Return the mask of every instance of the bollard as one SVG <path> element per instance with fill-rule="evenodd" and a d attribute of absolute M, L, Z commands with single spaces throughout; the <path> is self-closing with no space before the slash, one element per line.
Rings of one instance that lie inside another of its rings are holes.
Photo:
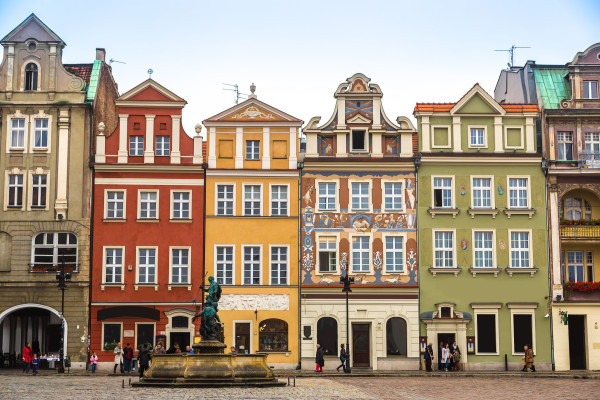
<path fill-rule="evenodd" d="M 505 354 L 505 371 L 508 371 L 508 367 L 507 354 Z"/>
<path fill-rule="evenodd" d="M 124 378 L 122 381 L 122 388 L 124 388 Z"/>
<path fill-rule="evenodd" d="M 290 376 L 288 376 L 287 382 L 288 380 L 287 385 L 289 388 L 290 384 Z"/>
<path fill-rule="evenodd" d="M 129 386 L 131 386 L 131 378 L 129 378 Z"/>
<path fill-rule="evenodd" d="M 246 390 L 247 388 L 247 382 L 248 381 L 244 380 L 244 386 Z"/>
<path fill-rule="evenodd" d="M 293 387 L 296 387 L 295 380 L 296 382 L 295 375 L 293 378 Z"/>

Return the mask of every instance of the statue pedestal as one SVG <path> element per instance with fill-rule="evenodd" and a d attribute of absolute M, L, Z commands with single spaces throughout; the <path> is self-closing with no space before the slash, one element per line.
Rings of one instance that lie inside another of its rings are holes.
<path fill-rule="evenodd" d="M 202 340 L 201 342 L 193 344 L 192 347 L 195 354 L 224 354 L 224 350 L 227 346 L 223 343 L 217 340 Z"/>

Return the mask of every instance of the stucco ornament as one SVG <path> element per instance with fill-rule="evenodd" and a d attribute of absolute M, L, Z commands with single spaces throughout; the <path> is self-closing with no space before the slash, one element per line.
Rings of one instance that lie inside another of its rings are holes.
<path fill-rule="evenodd" d="M 374 261 L 373 259 L 374 268 L 377 270 L 381 270 L 383 263 L 382 259 L 381 258 L 381 252 L 379 251 L 375 251 L 374 254 Z"/>
<path fill-rule="evenodd" d="M 202 129 L 202 125 L 199 123 L 197 123 L 194 128 L 197 135 L 200 135 Z"/>
<path fill-rule="evenodd" d="M 266 114 L 261 111 L 256 107 L 254 106 L 249 106 L 244 112 L 237 114 L 233 115 L 233 119 L 240 119 L 246 117 L 250 119 L 254 119 L 258 118 L 263 119 L 274 119 L 274 116 L 271 114 Z"/>
<path fill-rule="evenodd" d="M 97 127 L 100 135 L 104 135 L 104 130 L 105 132 L 106 127 L 104 123 L 105 122 L 100 122 Z"/>
<path fill-rule="evenodd" d="M 307 271 L 311 271 L 313 266 L 314 261 L 314 257 L 312 253 L 308 253 L 303 256 L 303 269 Z"/>
<path fill-rule="evenodd" d="M 407 263 L 411 270 L 415 270 L 414 269 L 416 265 L 416 256 L 417 256 L 416 252 L 412 249 L 408 252 L 408 256 Z"/>
<path fill-rule="evenodd" d="M 252 295 L 232 294 L 222 295 L 219 305 L 219 310 L 273 310 L 277 311 L 282 310 L 289 310 L 289 294 L 260 294 Z"/>
<path fill-rule="evenodd" d="M 466 239 L 462 239 L 461 242 L 461 246 L 462 250 L 467 250 L 468 248 L 468 241 Z"/>
<path fill-rule="evenodd" d="M 348 264 L 347 254 L 346 252 L 342 252 L 342 258 L 340 262 L 340 266 L 343 271 L 347 270 Z"/>
<path fill-rule="evenodd" d="M 506 245 L 504 241 L 505 240 L 500 240 L 499 242 L 499 246 L 500 250 L 504 250 L 506 249 Z"/>

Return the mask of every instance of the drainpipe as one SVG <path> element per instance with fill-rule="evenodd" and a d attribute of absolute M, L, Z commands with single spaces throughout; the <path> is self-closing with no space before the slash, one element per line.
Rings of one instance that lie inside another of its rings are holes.
<path fill-rule="evenodd" d="M 418 305 L 417 323 L 420 337 L 420 323 L 421 325 L 420 316 L 420 294 L 421 290 L 420 283 L 420 259 L 419 246 L 420 242 L 418 209 L 419 203 L 418 178 L 418 170 L 420 165 L 421 159 L 421 153 L 419 155 L 413 158 L 415 169 L 415 199 L 416 230 L 417 236 L 416 240 L 417 260 L 417 264 L 418 294 L 418 298 L 417 307 Z M 419 370 L 422 370 L 422 367 L 420 351 L 420 342 L 419 344 L 418 354 L 419 364 Z"/>
<path fill-rule="evenodd" d="M 87 332 L 88 333 L 87 338 L 88 340 L 87 344 L 86 371 L 90 358 L 91 328 L 92 322 L 92 292 L 93 262 L 93 251 L 94 207 L 95 203 L 94 199 L 95 187 L 95 160 L 93 152 L 93 141 L 95 140 L 94 129 L 94 123 L 93 106 L 91 104 L 90 127 L 90 132 L 89 155 L 88 165 L 91 170 L 91 198 L 89 242 L 90 242 L 89 246 L 90 250 L 89 261 L 88 310 L 88 318 L 87 323 L 88 327 Z"/>
<path fill-rule="evenodd" d="M 203 185 L 204 183 L 203 192 L 203 247 L 202 245 L 203 251 L 203 269 L 202 274 L 203 278 L 202 285 L 203 289 L 205 284 L 206 271 L 205 273 L 206 267 L 206 190 L 207 192 L 206 183 L 206 179 L 208 164 L 209 163 L 203 162 L 202 166 L 204 174 L 203 175 Z M 204 305 L 204 292 L 202 292 L 201 299 L 201 304 L 202 310 Z M 208 141 L 207 144 L 208 147 Z"/>
<path fill-rule="evenodd" d="M 550 247 L 550 241 L 551 239 L 549 233 L 550 226 L 549 225 L 549 211 L 548 190 L 547 179 L 548 169 L 547 160 L 544 158 L 542 158 L 542 170 L 544 174 L 545 184 L 546 217 L 547 253 L 548 277 L 548 298 L 550 306 L 553 300 L 552 279 L 552 275 L 551 271 L 552 265 Z M 550 325 L 551 353 L 551 357 L 552 371 L 556 370 L 555 369 L 554 347 L 553 330 L 553 317 L 552 308 L 550 307 L 549 313 Z"/>
<path fill-rule="evenodd" d="M 301 225 L 301 182 L 302 174 L 303 162 L 299 162 L 298 165 L 298 209 L 298 263 L 298 358 L 298 363 L 296 369 L 299 370 L 301 369 L 301 333 L 302 329 L 301 322 L 301 240 L 302 236 Z"/>

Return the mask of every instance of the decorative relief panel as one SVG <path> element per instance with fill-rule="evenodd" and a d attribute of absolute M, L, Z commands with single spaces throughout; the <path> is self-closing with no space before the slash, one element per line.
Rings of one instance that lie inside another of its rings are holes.
<path fill-rule="evenodd" d="M 289 310 L 289 295 L 285 294 L 278 295 L 272 294 L 242 295 L 243 294 L 227 294 L 222 296 L 219 302 L 219 310 L 268 310 L 272 311 Z"/>

